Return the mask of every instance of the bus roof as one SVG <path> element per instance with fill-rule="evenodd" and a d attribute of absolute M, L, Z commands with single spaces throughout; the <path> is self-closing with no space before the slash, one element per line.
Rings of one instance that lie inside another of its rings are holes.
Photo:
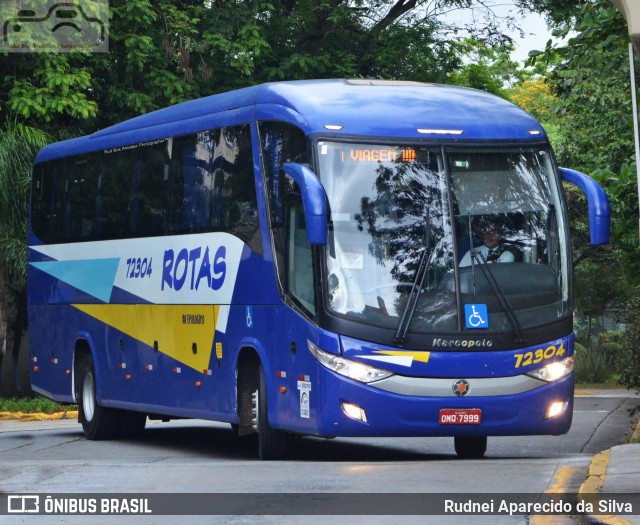
<path fill-rule="evenodd" d="M 309 80 L 268 83 L 186 102 L 149 113 L 109 127 L 92 134 L 46 146 L 38 155 L 36 162 L 156 140 L 255 120 L 281 120 L 297 124 L 306 134 L 325 133 L 354 136 L 399 137 L 410 139 L 452 139 L 460 141 L 518 141 L 545 138 L 545 132 L 538 122 L 520 108 L 492 94 L 468 88 L 413 82 L 368 80 Z"/>

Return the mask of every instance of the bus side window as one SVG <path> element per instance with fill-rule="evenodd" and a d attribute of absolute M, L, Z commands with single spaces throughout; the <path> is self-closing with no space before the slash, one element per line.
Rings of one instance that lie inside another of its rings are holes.
<path fill-rule="evenodd" d="M 35 234 L 45 243 L 53 243 L 59 241 L 61 226 L 63 194 L 64 185 L 63 176 L 64 161 L 49 161 L 39 166 L 34 173 L 32 195 L 32 227 Z"/>
<path fill-rule="evenodd" d="M 249 125 L 218 129 L 213 132 L 212 190 L 209 221 L 212 231 L 223 231 L 234 235 L 242 240 L 255 252 L 262 253 L 262 245 L 259 225 L 250 132 Z"/>
<path fill-rule="evenodd" d="M 169 141 L 164 141 L 160 144 L 138 148 L 134 164 L 133 188 L 131 202 L 131 231 L 134 236 L 154 236 L 163 235 L 165 230 L 167 187 L 169 175 L 169 163 L 167 147 Z"/>
<path fill-rule="evenodd" d="M 292 179 L 285 174 L 282 165 L 287 162 L 307 163 L 309 158 L 306 138 L 301 130 L 292 125 L 280 122 L 261 122 L 260 133 L 266 194 L 268 199 L 270 227 L 278 278 L 282 289 L 295 297 L 300 304 L 313 315 L 316 301 L 313 277 L 311 248 L 306 233 L 302 203 L 299 190 Z"/>
<path fill-rule="evenodd" d="M 211 132 L 206 131 L 196 134 L 174 139 L 171 170 L 172 174 L 169 195 L 169 232 L 178 234 L 202 232 L 207 231 L 209 220 L 209 205 L 213 182 L 211 167 L 213 145 Z"/>
<path fill-rule="evenodd" d="M 108 239 L 126 238 L 129 234 L 130 223 L 129 219 L 130 213 L 130 200 L 132 184 L 131 184 L 133 169 L 133 154 L 128 150 L 106 153 L 102 154 L 102 168 L 99 180 L 96 208 L 97 229 L 100 233 L 99 239 Z"/>
<path fill-rule="evenodd" d="M 96 198 L 100 165 L 97 153 L 84 156 L 75 157 L 67 160 L 67 167 L 65 175 L 65 199 L 63 225 L 63 236 L 66 241 L 83 241 L 93 239 L 95 231 Z"/>
<path fill-rule="evenodd" d="M 312 313 L 315 313 L 315 290 L 313 274 L 313 263 L 311 247 L 307 235 L 302 199 L 299 195 L 293 195 L 289 200 L 287 211 L 288 218 L 287 223 L 287 259 L 288 291 L 297 298 L 304 307 Z"/>

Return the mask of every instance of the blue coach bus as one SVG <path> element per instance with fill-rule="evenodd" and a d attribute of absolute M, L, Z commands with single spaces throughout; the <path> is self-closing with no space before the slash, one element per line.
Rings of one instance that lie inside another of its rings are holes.
<path fill-rule="evenodd" d="M 229 422 L 239 435 L 258 433 L 258 452 L 262 459 L 285 458 L 290 436 L 452 436 L 459 457 L 483 457 L 489 436 L 567 433 L 571 423 L 574 387 L 574 338 L 572 334 L 572 263 L 562 179 L 577 184 L 588 196 L 592 244 L 608 241 L 609 208 L 604 191 L 585 175 L 557 167 L 543 127 L 522 110 L 501 99 L 477 90 L 419 83 L 359 80 L 321 80 L 266 84 L 192 101 L 144 115 L 86 136 L 44 147 L 34 162 L 28 247 L 28 296 L 32 386 L 38 392 L 57 401 L 79 403 L 79 419 L 88 440 L 132 436 L 143 430 L 147 418 L 197 418 Z"/>

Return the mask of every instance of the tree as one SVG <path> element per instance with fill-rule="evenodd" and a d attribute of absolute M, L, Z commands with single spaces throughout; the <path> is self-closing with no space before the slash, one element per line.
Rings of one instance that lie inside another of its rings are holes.
<path fill-rule="evenodd" d="M 510 64 L 494 47 L 505 50 L 511 41 L 502 28 L 515 23 L 513 19 L 499 20 L 490 9 L 499 0 L 379 0 L 372 2 L 337 0 L 243 0 L 232 2 L 224 0 L 110 0 L 109 53 L 27 54 L 6 52 L 0 65 L 0 126 L 4 126 L 0 150 L 0 190 L 2 201 L 0 224 L 1 304 L 8 332 L 8 362 L 15 364 L 20 345 L 18 340 L 24 328 L 24 276 L 27 270 L 24 245 L 29 167 L 38 148 L 55 136 L 92 132 L 128 118 L 189 99 L 271 80 L 328 77 L 367 77 L 442 82 L 452 78 L 452 72 L 461 66 L 464 58 L 475 60 L 470 49 L 453 43 L 463 34 L 474 36 L 479 55 L 489 57 L 486 67 L 494 74 Z M 487 74 L 484 62 L 478 69 L 468 62 L 466 73 L 459 76 L 457 81 L 490 90 L 500 90 Z M 477 28 L 442 22 L 442 15 L 457 9 L 477 9 L 483 21 Z"/>
<path fill-rule="evenodd" d="M 623 334 L 622 343 L 623 351 L 616 356 L 616 370 L 620 375 L 622 383 L 630 389 L 634 389 L 640 393 L 640 288 L 636 287 L 631 292 L 629 301 L 625 305 L 623 310 L 624 314 L 624 320 L 627 324 L 627 331 Z"/>
<path fill-rule="evenodd" d="M 28 369 L 24 366 L 18 366 L 19 361 L 28 360 L 27 348 L 21 343 L 27 327 L 26 312 L 26 252 L 28 191 L 30 180 L 32 162 L 38 150 L 53 139 L 48 134 L 34 128 L 15 123 L 6 124 L 0 135 L 0 225 L 0 311 L 6 327 L 6 352 L 0 356 L 0 392 L 4 394 L 26 394 L 30 392 Z"/>
<path fill-rule="evenodd" d="M 544 128 L 555 151 L 565 141 L 562 134 L 563 128 L 559 122 L 558 113 L 560 106 L 557 95 L 554 94 L 550 85 L 544 76 L 536 75 L 525 79 L 517 84 L 508 91 L 508 97 L 512 102 L 525 110 L 540 122 Z"/>
<path fill-rule="evenodd" d="M 626 315 L 628 329 L 623 341 L 623 349 L 615 362 L 623 384 L 631 388 L 640 388 L 640 370 L 637 364 L 637 345 L 640 319 L 637 314 L 638 288 L 640 281 L 640 264 L 638 260 L 638 200 L 633 141 L 633 118 L 628 80 L 628 38 L 626 24 L 618 10 L 605 0 L 586 2 L 576 11 L 574 6 L 566 8 L 554 0 L 532 0 L 536 4 L 546 5 L 557 28 L 557 36 L 569 36 L 569 30 L 576 31 L 564 46 L 556 47 L 549 43 L 545 50 L 533 53 L 532 60 L 545 60 L 553 65 L 549 81 L 557 97 L 563 140 L 558 146 L 557 151 L 560 162 L 590 173 L 605 189 L 609 197 L 612 214 L 612 244 L 607 248 L 591 248 L 584 243 L 585 220 L 575 222 L 574 251 L 577 255 L 577 306 L 585 313 L 600 312 L 605 306 L 617 305 Z M 569 196 L 570 209 L 578 216 L 586 216 L 586 204 L 578 198 Z M 563 23 L 561 14 L 566 9 L 570 14 Z"/>
<path fill-rule="evenodd" d="M 631 97 L 628 86 L 629 71 L 627 47 L 628 39 L 625 22 L 619 11 L 606 0 L 585 3 L 575 27 L 567 22 L 553 33 L 566 38 L 571 30 L 577 32 L 566 44 L 559 47 L 549 42 L 545 50 L 532 52 L 532 61 L 545 60 L 553 64 L 548 80 L 558 98 L 560 120 L 562 124 L 564 141 L 558 145 L 556 152 L 561 163 L 572 166 L 586 172 L 601 168 L 617 172 L 623 164 L 628 162 L 633 152 Z"/>
<path fill-rule="evenodd" d="M 509 98 L 509 88 L 524 80 L 525 73 L 518 64 L 510 59 L 510 54 L 513 50 L 513 46 L 508 46 L 504 49 L 496 48 L 490 45 L 485 40 L 469 37 L 453 44 L 463 58 L 463 64 L 447 76 L 448 83 L 480 89 L 495 94 L 504 98 Z"/>

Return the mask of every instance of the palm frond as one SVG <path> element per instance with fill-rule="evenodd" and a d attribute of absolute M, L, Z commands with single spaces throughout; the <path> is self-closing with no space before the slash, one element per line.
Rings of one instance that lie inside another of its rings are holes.
<path fill-rule="evenodd" d="M 16 122 L 8 122 L 0 133 L 0 266 L 8 278 L 17 280 L 16 284 L 23 283 L 26 278 L 26 229 L 28 213 L 28 200 L 32 163 L 39 149 L 52 142 L 53 137 L 42 130 Z"/>

